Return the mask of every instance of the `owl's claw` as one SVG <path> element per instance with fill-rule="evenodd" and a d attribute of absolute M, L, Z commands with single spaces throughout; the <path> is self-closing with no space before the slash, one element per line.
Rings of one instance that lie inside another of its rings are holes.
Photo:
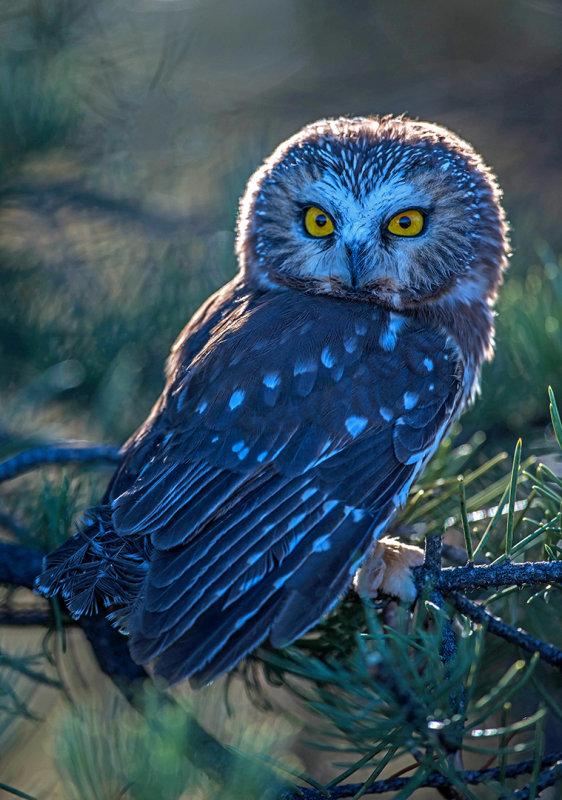
<path fill-rule="evenodd" d="M 380 594 L 389 595 L 409 604 L 413 603 L 417 595 L 417 590 L 412 576 L 411 569 L 422 565 L 424 560 L 424 553 L 420 548 L 402 543 L 395 539 L 385 537 L 375 543 L 365 559 L 354 580 L 355 586 L 360 595 L 373 598 Z"/>

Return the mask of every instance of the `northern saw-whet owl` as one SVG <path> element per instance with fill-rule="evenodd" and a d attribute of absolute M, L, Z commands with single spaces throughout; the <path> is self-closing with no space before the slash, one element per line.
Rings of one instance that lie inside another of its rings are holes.
<path fill-rule="evenodd" d="M 89 510 L 77 533 L 48 557 L 36 588 L 47 597 L 59 592 L 75 617 L 101 607 L 129 637 L 130 652 L 137 663 L 154 662 L 154 671 L 173 684 L 187 677 L 197 687 L 228 671 L 265 639 L 278 648 L 299 638 L 330 610 L 349 586 L 366 552 L 379 537 L 458 414 L 477 391 L 482 363 L 493 353 L 493 305 L 507 257 L 506 225 L 495 178 L 470 145 L 442 127 L 398 117 L 319 120 L 280 145 L 250 180 L 240 206 L 237 237 L 238 275 L 201 306 L 175 343 L 168 364 L 166 388 L 147 419 L 123 448 L 123 459 L 99 505 Z"/>

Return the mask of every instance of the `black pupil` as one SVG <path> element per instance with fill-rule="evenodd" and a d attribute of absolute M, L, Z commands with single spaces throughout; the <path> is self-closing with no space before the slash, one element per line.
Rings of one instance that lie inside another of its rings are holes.
<path fill-rule="evenodd" d="M 398 223 L 402 229 L 407 229 L 412 223 L 411 219 L 407 216 L 403 216 L 398 220 Z"/>
<path fill-rule="evenodd" d="M 317 226 L 320 227 L 324 227 L 328 221 L 326 216 L 323 214 L 318 214 L 316 217 L 315 221 Z"/>

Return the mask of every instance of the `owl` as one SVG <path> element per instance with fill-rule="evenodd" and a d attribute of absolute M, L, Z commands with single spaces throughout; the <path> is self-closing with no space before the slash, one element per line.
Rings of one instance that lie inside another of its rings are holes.
<path fill-rule="evenodd" d="M 132 658 L 173 684 L 189 677 L 193 686 L 203 686 L 230 669 L 265 640 L 280 648 L 302 636 L 337 603 L 457 416 L 478 391 L 482 363 L 493 354 L 493 306 L 508 254 L 505 220 L 496 179 L 470 145 L 443 127 L 399 117 L 325 119 L 310 125 L 280 145 L 251 178 L 240 204 L 236 248 L 239 274 L 201 306 L 172 348 L 164 391 L 141 428 L 124 444 L 122 461 L 99 504 L 88 511 L 76 534 L 47 558 L 36 587 L 45 597 L 59 593 L 75 617 L 101 608 L 128 637 Z M 401 563 L 400 546 L 392 544 L 393 567 Z M 403 569 L 412 563 L 406 547 Z M 401 584 L 395 569 L 391 585 Z"/>

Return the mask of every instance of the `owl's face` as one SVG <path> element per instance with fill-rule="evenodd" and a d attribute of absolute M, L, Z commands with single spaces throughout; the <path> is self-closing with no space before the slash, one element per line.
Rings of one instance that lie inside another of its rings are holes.
<path fill-rule="evenodd" d="M 448 296 L 470 302 L 472 297 L 493 299 L 506 257 L 505 219 L 499 202 L 499 190 L 490 172 L 469 145 L 441 127 L 400 118 L 323 120 L 306 128 L 279 147 L 251 179 L 241 205 L 237 248 L 243 270 L 262 286 L 284 285 L 314 293 L 326 293 L 349 299 L 370 300 L 395 309 L 405 309 Z"/>

